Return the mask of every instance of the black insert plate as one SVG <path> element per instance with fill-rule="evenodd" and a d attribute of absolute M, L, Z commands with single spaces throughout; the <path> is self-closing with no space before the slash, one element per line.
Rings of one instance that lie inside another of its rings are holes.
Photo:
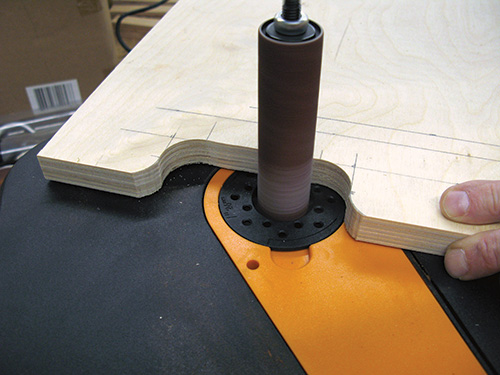
<path fill-rule="evenodd" d="M 306 249 L 312 244 L 316 243 L 330 236 L 343 224 L 345 212 L 345 204 L 341 196 L 336 192 L 324 186 L 312 183 L 309 207 L 307 213 L 297 220 L 291 221 L 278 221 L 270 219 L 259 212 L 257 201 L 257 175 L 243 172 L 234 172 L 224 183 L 219 196 L 219 205 L 222 216 L 231 229 L 243 237 L 255 243 L 270 247 L 272 250 L 287 251 Z"/>

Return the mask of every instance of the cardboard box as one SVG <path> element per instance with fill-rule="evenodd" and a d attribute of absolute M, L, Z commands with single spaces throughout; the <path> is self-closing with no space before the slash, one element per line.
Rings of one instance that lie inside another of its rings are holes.
<path fill-rule="evenodd" d="M 0 61 L 0 124 L 2 119 L 13 120 L 77 107 L 85 98 L 89 96 L 114 67 L 116 63 L 113 34 L 107 0 L 3 0 L 0 4 L 0 43 L 2 54 Z"/>

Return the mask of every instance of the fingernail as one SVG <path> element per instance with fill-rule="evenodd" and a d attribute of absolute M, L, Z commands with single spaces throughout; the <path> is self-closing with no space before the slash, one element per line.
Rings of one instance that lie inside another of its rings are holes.
<path fill-rule="evenodd" d="M 468 212 L 470 201 L 469 203 L 469 198 L 466 192 L 462 191 L 450 191 L 445 195 L 443 202 L 443 208 L 447 216 L 451 218 L 460 217 L 464 216 Z"/>
<path fill-rule="evenodd" d="M 464 276 L 469 270 L 469 268 L 464 250 L 460 249 L 454 249 L 452 250 L 448 250 L 445 256 L 445 267 L 447 271 L 452 277 L 456 278 L 460 278 Z"/>

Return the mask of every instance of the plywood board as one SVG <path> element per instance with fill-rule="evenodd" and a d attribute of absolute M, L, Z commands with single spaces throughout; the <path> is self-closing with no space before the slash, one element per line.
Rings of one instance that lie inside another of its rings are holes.
<path fill-rule="evenodd" d="M 449 186 L 469 179 L 497 179 L 500 171 L 500 1 L 401 1 L 377 0 L 338 2 L 320 0 L 303 3 L 303 10 L 326 30 L 315 154 L 314 181 L 336 189 L 346 198 L 348 207 L 346 222 L 350 235 L 360 240 L 440 254 L 450 242 L 465 235 L 498 226 L 470 226 L 449 222 L 440 215 L 438 204 L 440 195 Z M 239 170 L 257 172 L 257 29 L 264 20 L 271 18 L 281 5 L 280 1 L 255 0 L 250 7 L 244 0 L 215 0 L 208 2 L 180 0 L 111 74 L 38 155 L 42 170 L 48 179 L 139 197 L 153 193 L 160 188 L 166 175 L 180 165 L 200 162 Z"/>

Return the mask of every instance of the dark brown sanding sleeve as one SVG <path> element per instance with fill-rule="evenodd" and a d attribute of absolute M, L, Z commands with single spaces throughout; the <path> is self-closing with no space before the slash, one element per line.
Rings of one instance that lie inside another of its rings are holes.
<path fill-rule="evenodd" d="M 313 153 L 317 114 L 323 39 L 323 31 L 317 24 L 318 31 L 313 39 L 301 42 L 289 42 L 277 41 L 265 35 L 264 25 L 259 28 L 259 76 L 258 81 L 259 103 L 258 118 L 259 126 L 258 143 L 258 183 L 257 194 L 259 208 L 263 214 L 276 220 L 294 220 L 306 213 L 309 203 Z"/>

